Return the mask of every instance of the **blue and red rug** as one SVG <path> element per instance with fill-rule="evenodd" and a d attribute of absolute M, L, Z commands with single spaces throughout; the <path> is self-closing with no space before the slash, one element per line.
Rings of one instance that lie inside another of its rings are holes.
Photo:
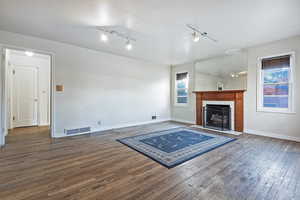
<path fill-rule="evenodd" d="M 156 132 L 120 139 L 116 140 L 139 152 L 158 162 L 168 168 L 171 168 L 196 157 L 230 142 L 234 141 L 235 139 L 218 135 L 211 134 L 203 132 L 193 130 L 185 128 L 178 128 Z"/>

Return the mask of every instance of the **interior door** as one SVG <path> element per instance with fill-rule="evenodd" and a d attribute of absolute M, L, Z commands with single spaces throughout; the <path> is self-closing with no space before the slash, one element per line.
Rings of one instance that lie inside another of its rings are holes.
<path fill-rule="evenodd" d="M 37 80 L 37 68 L 32 66 L 13 66 L 13 73 L 12 96 L 13 110 L 13 127 L 35 126 L 38 124 L 37 119 L 38 108 L 37 103 L 38 103 Z"/>

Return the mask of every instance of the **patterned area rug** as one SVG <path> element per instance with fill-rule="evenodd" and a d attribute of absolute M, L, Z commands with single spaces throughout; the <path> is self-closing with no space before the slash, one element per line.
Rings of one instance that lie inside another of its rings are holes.
<path fill-rule="evenodd" d="M 206 133 L 185 128 L 177 128 L 168 130 L 130 137 L 125 138 L 116 140 L 139 152 L 158 162 L 166 167 L 171 168 L 176 166 L 184 162 L 194 158 L 202 154 L 212 150 L 237 139 Z"/>

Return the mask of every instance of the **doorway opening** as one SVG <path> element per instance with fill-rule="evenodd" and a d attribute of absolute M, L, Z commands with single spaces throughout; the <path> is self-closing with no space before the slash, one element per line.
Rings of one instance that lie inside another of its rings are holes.
<path fill-rule="evenodd" d="M 3 98 L 4 108 L 2 112 L 4 112 L 3 120 L 4 136 L 6 143 L 13 141 L 17 138 L 23 139 L 31 136 L 52 137 L 52 98 L 52 65 L 51 67 L 52 60 L 52 56 L 50 55 L 37 52 L 23 50 L 10 48 L 4 48 L 4 62 L 1 63 L 4 65 L 5 70 Z"/>

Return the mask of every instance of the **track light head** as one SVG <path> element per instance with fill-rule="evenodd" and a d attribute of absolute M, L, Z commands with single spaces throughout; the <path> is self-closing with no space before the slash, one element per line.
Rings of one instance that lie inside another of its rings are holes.
<path fill-rule="evenodd" d="M 132 50 L 132 46 L 133 47 L 130 41 L 131 40 L 127 40 L 126 44 L 126 48 L 128 51 Z"/>
<path fill-rule="evenodd" d="M 25 51 L 25 55 L 30 57 L 34 56 L 34 52 L 29 51 Z"/>
<path fill-rule="evenodd" d="M 199 34 L 198 34 L 195 32 L 194 31 L 192 35 L 193 37 L 193 41 L 195 42 L 199 42 L 200 38 Z"/>
<path fill-rule="evenodd" d="M 101 34 L 101 39 L 103 42 L 107 42 L 108 40 L 108 36 L 104 33 Z"/>
<path fill-rule="evenodd" d="M 113 27 L 99 26 L 101 27 L 95 27 L 100 31 L 100 37 L 101 41 L 106 42 L 108 41 L 110 36 L 121 38 L 121 39 L 126 41 L 125 46 L 125 48 L 129 51 L 133 49 L 133 46 L 131 42 L 136 42 L 136 39 L 132 37 L 128 34 L 124 33 L 114 29 Z"/>
<path fill-rule="evenodd" d="M 229 75 L 233 78 L 238 78 L 239 77 L 239 73 L 232 73 Z"/>
<path fill-rule="evenodd" d="M 203 32 L 198 29 L 195 25 L 190 24 L 186 24 L 187 28 L 193 32 L 192 34 L 193 38 L 194 43 L 195 42 L 197 42 L 201 39 L 199 38 L 202 37 L 210 40 L 214 42 L 218 42 L 218 41 L 210 36 L 209 36 L 207 32 Z"/>

